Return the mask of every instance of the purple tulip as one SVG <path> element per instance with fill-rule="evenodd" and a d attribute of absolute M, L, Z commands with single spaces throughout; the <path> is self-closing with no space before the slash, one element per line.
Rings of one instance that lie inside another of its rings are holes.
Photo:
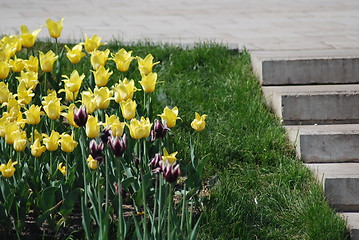
<path fill-rule="evenodd" d="M 100 136 L 101 139 L 104 144 L 107 144 L 110 138 L 111 134 L 111 129 L 109 128 L 104 128 L 101 133 Z"/>
<path fill-rule="evenodd" d="M 85 126 L 87 122 L 88 119 L 88 115 L 86 107 L 83 105 L 82 105 L 77 109 L 78 108 L 74 108 L 74 122 L 80 127 Z"/>
<path fill-rule="evenodd" d="M 103 157 L 102 153 L 104 148 L 104 145 L 101 141 L 99 145 L 93 138 L 90 142 L 89 146 L 90 150 L 90 155 L 101 164 L 103 161 Z"/>
<path fill-rule="evenodd" d="M 165 178 L 167 182 L 172 183 L 176 182 L 178 178 L 180 175 L 180 171 L 179 164 L 171 165 L 172 164 L 168 164 L 162 168 L 163 173 L 163 177 Z"/>
<path fill-rule="evenodd" d="M 149 164 L 153 172 L 162 172 L 162 157 L 160 153 L 156 153 L 154 157 Z"/>
<path fill-rule="evenodd" d="M 111 136 L 108 142 L 113 152 L 116 157 L 121 157 L 125 151 L 127 146 L 126 145 L 126 134 L 125 134 L 120 138 Z"/>
<path fill-rule="evenodd" d="M 167 132 L 170 131 L 170 127 L 169 129 L 166 124 L 162 124 L 158 119 L 155 119 L 154 122 L 154 126 L 152 131 L 151 132 L 151 141 L 153 141 L 157 138 L 164 138 Z"/>

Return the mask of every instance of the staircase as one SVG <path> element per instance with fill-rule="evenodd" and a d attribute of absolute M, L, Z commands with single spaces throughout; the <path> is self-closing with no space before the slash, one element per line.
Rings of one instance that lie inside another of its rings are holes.
<path fill-rule="evenodd" d="M 295 145 L 298 157 L 300 157 L 306 166 L 312 170 L 318 179 L 322 182 L 325 194 L 332 207 L 342 214 L 347 221 L 351 234 L 352 239 L 359 239 L 359 50 L 345 49 L 347 50 L 267 51 L 255 51 L 251 53 L 253 69 L 262 86 L 262 90 L 268 104 L 282 121 L 290 139 Z"/>

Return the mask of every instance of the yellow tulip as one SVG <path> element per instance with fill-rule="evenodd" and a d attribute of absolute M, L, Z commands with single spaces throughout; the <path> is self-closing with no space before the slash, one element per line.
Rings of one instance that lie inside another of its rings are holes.
<path fill-rule="evenodd" d="M 121 137 L 123 135 L 124 131 L 125 123 L 118 120 L 119 121 L 114 122 L 111 126 L 112 135 L 115 137 Z"/>
<path fill-rule="evenodd" d="M 17 94 L 14 95 L 17 96 L 18 100 L 18 102 L 26 105 L 30 103 L 32 99 L 33 95 L 34 97 L 35 95 L 32 90 L 33 89 L 26 89 L 26 84 L 24 82 L 20 82 L 17 89 Z"/>
<path fill-rule="evenodd" d="M 38 78 L 38 73 L 36 72 L 31 72 L 33 71 L 27 72 L 21 71 L 21 73 L 19 77 L 15 77 L 17 78 L 19 82 L 24 82 L 26 87 L 26 89 L 36 89 L 37 84 L 39 83 Z"/>
<path fill-rule="evenodd" d="M 0 119 L 0 137 L 5 138 L 5 130 L 6 126 L 11 122 L 7 119 L 7 117 L 3 115 Z"/>
<path fill-rule="evenodd" d="M 22 42 L 20 36 L 16 35 L 13 35 L 9 36 L 5 35 L 0 41 L 0 46 L 1 44 L 1 43 L 10 45 L 12 47 L 10 48 L 15 48 L 15 52 L 20 52 L 22 48 Z"/>
<path fill-rule="evenodd" d="M 9 89 L 8 88 L 8 84 L 3 82 L 0 82 L 0 93 L 1 91 L 0 98 L 0 104 L 1 104 L 8 101 L 10 93 Z"/>
<path fill-rule="evenodd" d="M 179 108 L 175 107 L 172 109 L 170 109 L 166 106 L 162 114 L 158 115 L 159 116 L 161 117 L 163 123 L 166 124 L 170 128 L 174 127 L 176 124 L 176 119 L 182 119 L 178 117 L 178 109 Z"/>
<path fill-rule="evenodd" d="M 15 95 L 10 92 L 8 96 L 8 100 L 1 105 L 3 106 L 7 106 L 7 112 L 9 112 L 10 113 L 12 109 L 16 109 L 16 111 L 20 111 L 21 107 L 22 109 L 23 104 L 21 104 L 16 100 Z"/>
<path fill-rule="evenodd" d="M 55 90 L 51 92 L 48 95 L 43 97 L 44 100 L 42 102 L 43 107 L 47 115 L 50 119 L 55 120 L 59 118 L 63 109 L 63 108 L 60 103 L 61 99 L 62 98 L 57 98 L 57 95 Z"/>
<path fill-rule="evenodd" d="M 86 134 L 88 138 L 95 138 L 99 136 L 100 131 L 100 127 L 98 123 L 98 118 L 93 116 L 89 116 L 86 125 Z"/>
<path fill-rule="evenodd" d="M 45 104 L 50 101 L 55 101 L 59 99 L 57 96 L 57 94 L 55 90 L 51 90 L 53 91 L 48 92 L 48 95 L 43 97 L 44 100 L 42 102 L 43 105 L 47 105 Z"/>
<path fill-rule="evenodd" d="M 51 135 L 49 136 L 46 134 L 42 134 L 44 138 L 43 137 L 43 142 L 45 145 L 47 150 L 50 151 L 56 151 L 58 149 L 60 137 L 60 133 L 56 132 L 57 131 L 52 130 Z"/>
<path fill-rule="evenodd" d="M 46 147 L 43 145 L 41 145 L 40 140 L 38 137 L 37 139 L 35 139 L 34 143 L 30 146 L 31 152 L 31 154 L 35 157 L 39 158 L 43 153 L 44 152 L 46 151 Z"/>
<path fill-rule="evenodd" d="M 29 48 L 33 46 L 36 40 L 38 33 L 42 30 L 40 29 L 35 30 L 31 33 L 25 25 L 21 25 L 20 29 L 21 33 L 21 38 L 23 46 Z"/>
<path fill-rule="evenodd" d="M 174 165 L 175 164 L 177 159 L 176 158 L 176 154 L 178 153 L 177 151 L 173 153 L 169 154 L 167 150 L 165 149 L 167 148 L 163 148 L 163 152 L 162 159 L 165 163 L 166 164 Z"/>
<path fill-rule="evenodd" d="M 73 132 L 72 135 L 71 135 L 64 133 L 60 135 L 62 136 L 61 137 L 59 141 L 59 142 L 61 146 L 61 150 L 68 153 L 73 151 L 74 149 L 78 144 L 73 138 Z"/>
<path fill-rule="evenodd" d="M 16 135 L 14 133 L 17 131 L 19 131 L 19 127 L 15 122 L 11 122 L 6 125 L 4 130 L 5 134 L 5 142 L 8 144 L 14 144 L 14 142 L 16 139 Z"/>
<path fill-rule="evenodd" d="M 55 120 L 59 118 L 61 114 L 62 108 L 60 103 L 60 99 L 59 99 L 55 101 L 49 101 L 45 106 L 43 103 L 43 107 L 47 115 L 50 119 Z"/>
<path fill-rule="evenodd" d="M 94 100 L 94 94 L 91 89 L 88 89 L 88 91 L 83 91 L 81 92 L 82 100 L 81 99 L 82 105 L 84 105 L 86 107 L 88 114 L 90 114 L 94 112 L 94 111 L 98 109 L 97 105 Z"/>
<path fill-rule="evenodd" d="M 152 73 L 152 72 L 147 75 L 142 74 L 142 80 L 138 82 L 140 83 L 142 87 L 145 92 L 150 93 L 155 91 L 155 87 L 158 82 L 157 81 L 157 73 Z"/>
<path fill-rule="evenodd" d="M 99 87 L 101 87 L 105 86 L 108 82 L 109 77 L 113 74 L 113 71 L 108 71 L 111 69 L 105 69 L 105 67 L 101 65 L 96 71 L 91 70 L 91 72 L 93 72 L 95 80 L 95 84 Z"/>
<path fill-rule="evenodd" d="M 76 44 L 71 50 L 66 44 L 65 47 L 67 51 L 67 53 L 66 55 L 70 62 L 74 64 L 77 64 L 86 54 L 82 52 L 82 45 L 80 44 Z"/>
<path fill-rule="evenodd" d="M 79 91 L 83 80 L 85 77 L 85 75 L 83 74 L 80 76 L 77 70 L 75 70 L 71 73 L 70 77 L 66 76 L 67 75 L 63 75 L 61 76 L 66 79 L 61 80 L 65 83 L 65 86 L 68 90 L 72 92 L 76 92 Z"/>
<path fill-rule="evenodd" d="M 25 65 L 25 69 L 29 72 L 38 72 L 39 62 L 38 58 L 33 56 L 29 56 L 31 57 L 27 60 L 24 60 Z"/>
<path fill-rule="evenodd" d="M 10 67 L 9 63 L 4 61 L 0 61 L 0 79 L 4 79 L 8 77 L 10 71 Z"/>
<path fill-rule="evenodd" d="M 149 118 L 147 118 L 141 117 L 141 120 L 133 119 L 130 122 L 130 124 L 126 124 L 130 130 L 130 133 L 131 137 L 137 140 L 148 137 L 150 134 L 152 124 L 150 122 Z"/>
<path fill-rule="evenodd" d="M 62 162 L 60 164 L 59 162 L 58 169 L 64 176 L 66 176 L 66 166 L 64 166 Z"/>
<path fill-rule="evenodd" d="M 90 156 L 87 158 L 88 165 L 91 170 L 96 170 L 98 167 L 98 161 L 93 158 L 92 155 L 88 155 Z"/>
<path fill-rule="evenodd" d="M 38 124 L 40 121 L 41 115 L 45 114 L 43 113 L 45 112 L 41 111 L 41 107 L 40 106 L 32 105 L 31 106 L 26 112 L 25 110 L 26 119 L 26 123 L 34 125 Z"/>
<path fill-rule="evenodd" d="M 150 54 L 149 54 L 143 59 L 139 57 L 136 57 L 138 62 L 138 68 L 142 76 L 143 75 L 147 75 L 152 72 L 152 70 L 153 66 L 161 62 L 158 62 L 160 61 L 153 63 L 153 61 L 154 57 Z"/>
<path fill-rule="evenodd" d="M 25 65 L 24 60 L 16 57 L 15 55 L 14 59 L 10 59 L 9 64 L 11 66 L 11 70 L 14 72 L 20 72 L 24 69 Z"/>
<path fill-rule="evenodd" d="M 91 52 L 91 56 L 90 59 L 92 67 L 94 70 L 98 70 L 100 67 L 105 65 L 108 59 L 108 54 L 109 56 L 110 50 L 108 49 L 104 51 L 95 50 Z"/>
<path fill-rule="evenodd" d="M 26 132 L 21 130 L 18 130 L 13 133 L 15 139 L 14 142 L 13 147 L 14 145 L 14 150 L 19 152 L 24 150 L 26 148 L 27 144 L 27 137 Z"/>
<path fill-rule="evenodd" d="M 59 38 L 62 32 L 63 26 L 63 24 L 64 18 L 56 22 L 55 22 L 50 18 L 46 20 L 46 25 L 45 25 L 48 29 L 49 35 L 53 38 Z"/>
<path fill-rule="evenodd" d="M 110 90 L 106 87 L 101 87 L 99 90 L 97 86 L 96 86 L 94 90 L 94 100 L 96 104 L 99 109 L 107 109 L 112 99 L 113 91 Z"/>
<path fill-rule="evenodd" d="M 9 178 L 13 176 L 15 171 L 16 171 L 15 167 L 14 166 L 19 163 L 17 161 L 13 162 L 12 161 L 11 159 L 10 159 L 7 164 L 8 165 L 2 164 L 0 166 L 0 170 L 2 174 L 5 178 Z"/>
<path fill-rule="evenodd" d="M 116 64 L 117 69 L 122 72 L 124 72 L 128 70 L 130 64 L 134 58 L 134 57 L 131 56 L 132 52 L 132 51 L 127 52 L 124 48 L 120 49 L 115 55 L 113 53 L 112 56 L 113 57 L 112 59 Z"/>
<path fill-rule="evenodd" d="M 71 92 L 65 85 L 65 88 L 63 89 L 61 89 L 57 92 L 60 93 L 65 92 L 65 99 L 68 101 L 75 101 L 77 98 L 79 91 L 73 92 Z"/>
<path fill-rule="evenodd" d="M 7 43 L 6 43 L 2 45 L 0 44 L 1 48 L 0 46 L 0 61 L 9 61 L 11 57 L 13 57 L 15 55 L 16 51 L 16 47 L 13 46 Z"/>
<path fill-rule="evenodd" d="M 129 82 L 126 77 L 123 81 L 119 81 L 119 83 L 116 83 L 112 88 L 114 92 L 114 98 L 117 103 L 128 100 L 133 98 L 133 95 L 135 91 L 139 91 L 141 89 L 137 89 L 134 85 L 134 80 L 131 79 Z"/>
<path fill-rule="evenodd" d="M 205 114 L 201 116 L 196 112 L 195 115 L 195 119 L 191 122 L 191 126 L 194 130 L 198 132 L 203 131 L 206 125 L 205 118 L 206 120 L 207 115 L 205 115 Z"/>
<path fill-rule="evenodd" d="M 52 72 L 53 67 L 54 63 L 58 57 L 58 56 L 54 55 L 56 54 L 51 50 L 45 54 L 41 51 L 39 51 L 40 55 L 40 65 L 43 72 Z"/>
<path fill-rule="evenodd" d="M 115 115 L 111 115 L 110 118 L 106 113 L 106 120 L 103 126 L 108 129 L 109 127 L 111 130 L 112 136 L 116 137 L 120 137 L 123 135 L 125 123 L 124 122 L 120 122 L 119 118 Z"/>
<path fill-rule="evenodd" d="M 74 110 L 76 107 L 77 106 L 73 103 L 72 102 L 68 108 L 68 112 L 66 113 L 62 113 L 61 115 L 65 117 L 66 117 L 67 120 L 70 125 L 77 128 L 80 127 L 75 123 L 74 118 Z"/>
<path fill-rule="evenodd" d="M 115 115 L 108 116 L 106 113 L 105 118 L 105 123 L 102 123 L 102 125 L 106 128 L 110 128 L 112 124 L 118 120 L 118 117 Z"/>
<path fill-rule="evenodd" d="M 135 100 L 128 99 L 128 100 L 121 102 L 120 101 L 120 106 L 122 114 L 122 115 L 126 120 L 130 120 L 134 118 L 135 117 L 137 104 Z"/>
<path fill-rule="evenodd" d="M 86 52 L 90 53 L 95 50 L 97 50 L 100 46 L 105 44 L 106 43 L 101 43 L 101 37 L 100 37 L 97 35 L 93 35 L 92 39 L 87 37 L 89 36 L 85 35 L 86 37 L 85 42 L 83 43 L 85 47 Z"/>

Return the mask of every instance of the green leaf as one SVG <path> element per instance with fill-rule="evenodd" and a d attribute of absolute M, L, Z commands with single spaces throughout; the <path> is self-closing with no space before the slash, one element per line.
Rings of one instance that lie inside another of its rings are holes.
<path fill-rule="evenodd" d="M 199 225 L 202 218 L 202 216 L 201 214 L 195 225 L 190 234 L 189 240 L 195 240 L 199 231 Z"/>
<path fill-rule="evenodd" d="M 136 179 L 133 177 L 129 177 L 127 178 L 121 182 L 123 188 L 124 186 L 125 190 L 127 188 L 132 184 L 136 182 Z"/>
<path fill-rule="evenodd" d="M 68 196 L 63 200 L 62 206 L 60 212 L 61 215 L 65 217 L 69 215 L 72 211 L 79 196 L 81 192 L 81 189 L 79 188 L 72 190 Z"/>
<path fill-rule="evenodd" d="M 84 229 L 86 235 L 86 239 L 92 239 L 90 238 L 91 234 L 90 225 L 90 220 L 89 209 L 87 207 L 87 203 L 84 203 L 84 199 L 82 196 L 81 200 L 81 204 L 82 220 L 82 225 Z"/>
<path fill-rule="evenodd" d="M 39 207 L 44 211 L 46 211 L 54 207 L 55 203 L 55 193 L 60 189 L 57 187 L 48 187 L 41 191 L 40 191 L 39 195 L 37 198 L 39 202 Z"/>

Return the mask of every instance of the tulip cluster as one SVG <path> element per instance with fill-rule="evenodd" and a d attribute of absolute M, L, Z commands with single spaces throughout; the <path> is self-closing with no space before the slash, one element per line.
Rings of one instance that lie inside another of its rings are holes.
<path fill-rule="evenodd" d="M 58 48 L 57 39 L 61 36 L 64 20 L 55 21 L 48 19 L 45 26 L 49 34 L 56 41 L 56 50 L 34 52 L 34 45 L 41 29 L 30 31 L 24 24 L 20 28 L 21 35 L 5 36 L 0 39 L 0 142 L 0 150 L 7 162 L 0 165 L 0 170 L 3 177 L 0 181 L 13 177 L 17 167 L 18 176 L 24 177 L 28 172 L 35 171 L 36 175 L 45 176 L 45 183 L 37 183 L 52 190 L 59 189 L 63 191 L 70 188 L 71 196 L 76 195 L 72 189 L 83 188 L 83 205 L 87 206 L 88 191 L 97 185 L 98 196 L 105 195 L 105 200 L 100 198 L 98 206 L 102 206 L 102 200 L 108 215 L 108 206 L 112 204 L 108 199 L 111 188 L 109 182 L 117 177 L 116 187 L 127 179 L 131 183 L 133 196 L 143 196 L 143 206 L 146 200 L 144 183 L 149 177 L 162 179 L 157 185 L 162 188 L 166 184 L 170 186 L 177 181 L 181 174 L 180 165 L 176 159 L 177 152 L 169 153 L 171 146 L 168 134 L 172 134 L 180 118 L 178 106 L 163 106 L 163 113 L 153 114 L 151 110 L 152 98 L 159 83 L 157 73 L 152 71 L 158 63 L 150 53 L 146 57 L 132 56 L 133 52 L 122 49 L 112 53 L 96 34 L 91 37 L 85 36 L 85 41 L 71 46 L 64 45 L 65 55 Z M 195 114 L 195 118 L 191 125 L 196 132 L 204 131 L 206 115 Z M 128 79 L 126 73 L 137 61 L 138 79 Z M 150 155 L 153 151 L 158 152 L 150 162 Z M 77 67 L 87 61 L 87 68 Z M 83 178 L 83 183 L 77 184 L 77 178 Z M 60 183 L 69 185 L 58 189 Z M 138 180 L 138 186 L 130 181 Z M 134 192 L 141 188 L 142 193 Z M 65 197 L 64 193 L 55 195 Z M 49 186 L 45 186 L 47 182 L 51 182 Z M 135 161 L 129 161 L 134 156 Z M 146 209 L 144 213 L 146 220 Z"/>

